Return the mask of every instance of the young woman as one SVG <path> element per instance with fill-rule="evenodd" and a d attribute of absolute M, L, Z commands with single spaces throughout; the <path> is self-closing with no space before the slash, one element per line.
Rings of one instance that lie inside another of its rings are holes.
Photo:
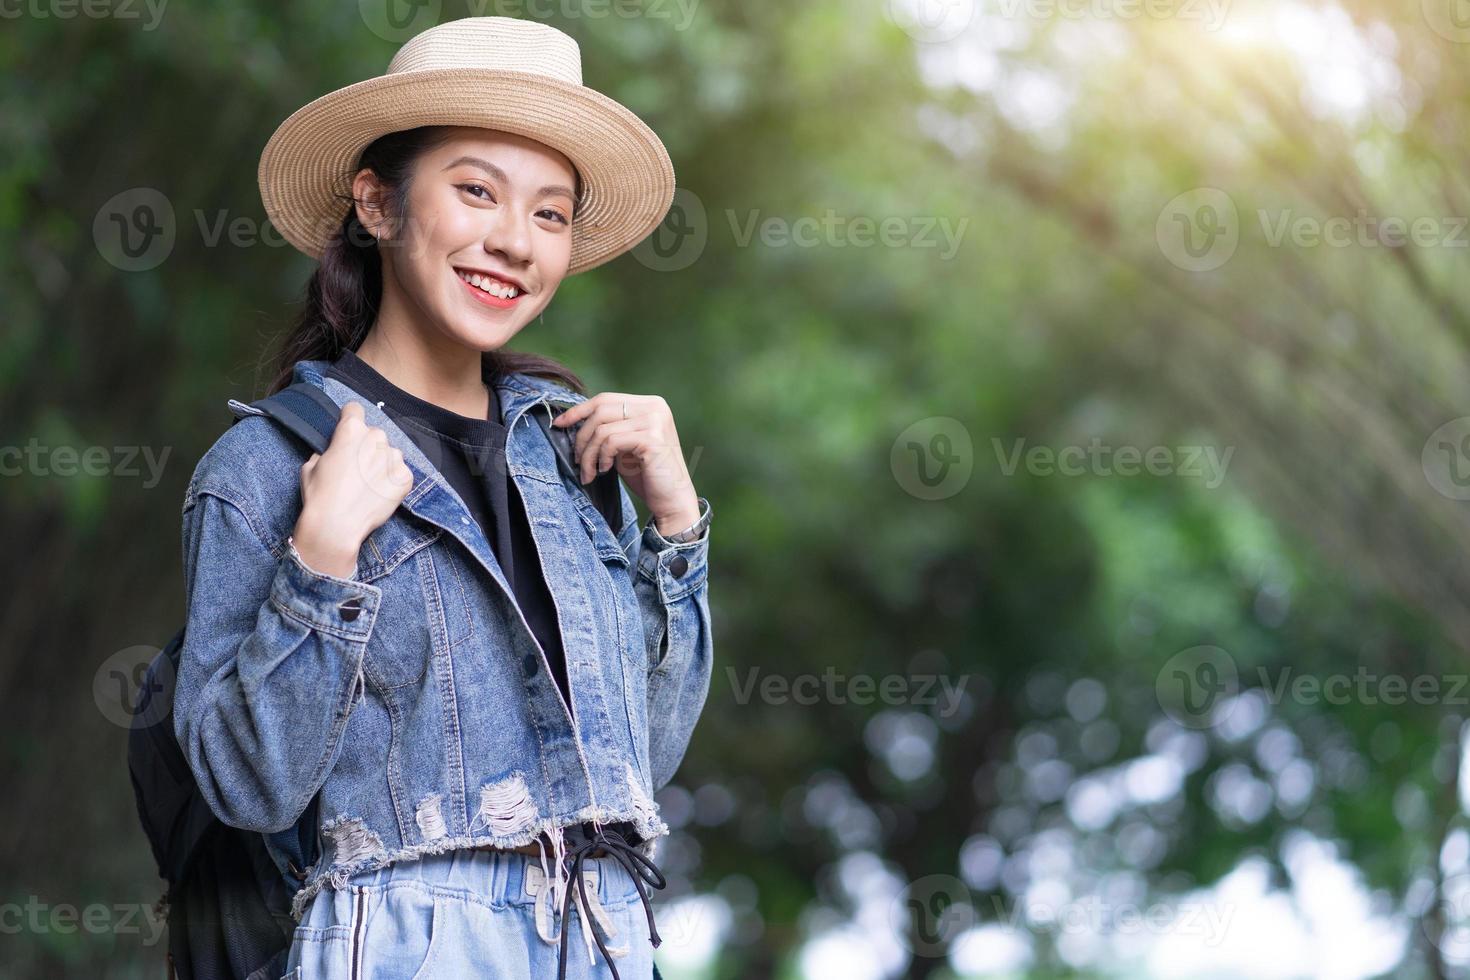
<path fill-rule="evenodd" d="M 230 400 L 239 419 L 199 461 L 182 507 L 188 619 L 174 705 L 177 735 L 204 796 L 223 822 L 270 836 L 316 838 L 319 859 L 302 869 L 271 852 L 298 884 L 288 978 L 547 977 L 650 977 L 658 938 L 646 886 L 663 887 L 652 849 L 666 829 L 653 798 L 679 765 L 710 686 L 712 639 L 707 589 L 709 503 L 695 494 L 669 407 L 660 396 L 605 392 L 588 397 L 574 374 L 543 358 L 500 350 L 546 308 L 562 279 L 627 251 L 659 224 L 673 196 L 673 171 L 660 140 L 627 109 L 582 85 L 577 45 L 559 30 L 508 18 L 481 17 L 448 22 L 408 41 L 384 75 L 326 95 L 293 114 L 269 141 L 258 171 L 268 216 L 291 244 L 319 260 L 303 317 L 286 343 L 273 390 L 304 381 L 340 405 L 340 419 L 327 451 L 307 456 L 292 435 L 253 406 Z M 536 413 L 569 434 L 577 474 L 567 474 Z M 641 528 L 629 490 L 646 503 L 650 517 Z"/>

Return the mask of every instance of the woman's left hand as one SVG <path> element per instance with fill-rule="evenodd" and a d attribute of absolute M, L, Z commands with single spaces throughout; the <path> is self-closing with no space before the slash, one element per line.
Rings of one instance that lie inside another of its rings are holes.
<path fill-rule="evenodd" d="M 683 454 L 670 407 L 662 396 L 603 391 L 562 412 L 552 423 L 564 428 L 583 421 L 572 448 L 584 485 L 613 464 L 632 492 L 645 502 L 661 533 L 675 533 L 694 523 L 700 516 L 698 500 Z"/>

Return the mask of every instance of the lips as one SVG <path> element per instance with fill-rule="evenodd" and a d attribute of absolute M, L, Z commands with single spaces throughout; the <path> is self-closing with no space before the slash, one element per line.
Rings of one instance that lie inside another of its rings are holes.
<path fill-rule="evenodd" d="M 463 280 L 475 286 L 503 296 L 512 288 L 521 295 L 527 292 L 526 287 L 519 280 L 503 274 L 481 269 L 465 267 L 455 267 L 456 274 Z"/>
<path fill-rule="evenodd" d="M 502 310 L 514 307 L 525 293 L 518 282 L 504 279 L 478 270 L 470 270 L 456 269 L 456 276 L 474 301 L 482 305 Z"/>

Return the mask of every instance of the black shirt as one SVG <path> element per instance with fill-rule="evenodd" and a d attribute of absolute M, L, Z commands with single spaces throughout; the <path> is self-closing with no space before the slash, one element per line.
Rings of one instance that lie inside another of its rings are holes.
<path fill-rule="evenodd" d="M 402 429 L 459 494 L 482 529 L 532 631 L 545 651 L 554 678 L 570 706 L 564 656 L 554 603 L 548 589 L 520 494 L 509 476 L 505 460 L 507 429 L 501 422 L 501 410 L 493 376 L 485 378 L 490 395 L 488 419 L 466 417 L 419 398 L 394 385 L 349 349 L 330 365 L 326 375 L 345 384 L 373 403 L 381 402 L 384 413 Z"/>

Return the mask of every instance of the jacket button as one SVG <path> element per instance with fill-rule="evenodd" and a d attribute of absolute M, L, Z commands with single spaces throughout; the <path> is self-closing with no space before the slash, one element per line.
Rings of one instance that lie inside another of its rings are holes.
<path fill-rule="evenodd" d="M 342 619 L 346 621 L 354 621 L 360 614 L 362 610 L 361 597 L 355 596 L 343 602 L 339 607 L 339 613 Z"/>
<path fill-rule="evenodd" d="M 527 676 L 534 676 L 540 667 L 537 659 L 534 655 L 528 654 L 523 657 L 523 669 Z"/>
<path fill-rule="evenodd" d="M 686 557 L 682 555 L 677 555 L 669 562 L 669 570 L 675 578 L 679 578 L 683 576 L 688 568 L 688 561 Z"/>

